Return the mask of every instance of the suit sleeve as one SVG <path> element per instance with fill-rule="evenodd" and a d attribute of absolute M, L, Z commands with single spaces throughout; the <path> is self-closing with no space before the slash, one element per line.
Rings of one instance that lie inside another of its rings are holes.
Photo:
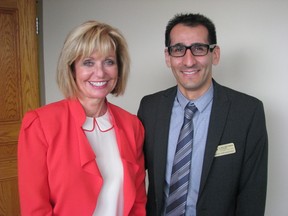
<path fill-rule="evenodd" d="M 239 216 L 253 215 L 258 216 L 264 216 L 266 198 L 267 178 L 268 145 L 268 138 L 266 128 L 265 118 L 263 104 L 259 102 L 252 119 L 250 126 L 247 137 L 246 147 L 246 151 L 243 163 L 239 189 L 239 195 L 237 201 L 237 206 L 236 215 Z"/>
<path fill-rule="evenodd" d="M 33 111 L 26 114 L 23 119 L 20 131 L 18 142 L 18 179 L 20 200 L 21 212 L 21 216 L 32 215 L 36 216 L 39 215 L 44 216 L 52 215 L 52 209 L 49 198 L 48 173 L 46 163 L 47 144 L 42 128 L 39 118 L 36 112 Z"/>

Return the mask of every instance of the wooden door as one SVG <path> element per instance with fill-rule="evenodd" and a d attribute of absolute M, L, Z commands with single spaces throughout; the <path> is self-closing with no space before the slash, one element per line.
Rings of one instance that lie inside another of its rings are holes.
<path fill-rule="evenodd" d="M 0 0 L 0 216 L 15 216 L 20 215 L 18 194 L 17 169 L 17 144 L 18 134 L 24 112 L 39 106 L 39 102 L 38 59 L 36 27 L 35 23 L 36 17 L 36 0 Z"/>

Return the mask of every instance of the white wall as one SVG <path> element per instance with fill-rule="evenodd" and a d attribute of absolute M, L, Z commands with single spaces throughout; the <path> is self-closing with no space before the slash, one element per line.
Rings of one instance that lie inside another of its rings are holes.
<path fill-rule="evenodd" d="M 118 98 L 108 98 L 112 102 L 119 105 L 133 113 L 137 112 L 140 99 L 145 95 L 171 86 L 175 84 L 174 78 L 164 62 L 164 33 L 167 22 L 173 15 L 179 12 L 200 12 L 211 18 L 215 23 L 218 35 L 218 43 L 221 48 L 221 63 L 214 68 L 214 78 L 220 83 L 255 96 L 263 101 L 265 107 L 269 137 L 269 172 L 266 216 L 288 216 L 288 147 L 287 143 L 288 137 L 288 101 L 287 97 L 288 89 L 287 81 L 288 77 L 288 12 L 288 0 L 253 0 L 231 1 L 220 0 L 216 1 L 204 0 L 198 1 L 194 0 L 147 0 L 143 1 L 127 0 L 87 0 L 83 1 L 73 0 L 43 0 L 43 15 L 44 61 L 46 104 L 62 98 L 55 81 L 55 75 L 57 59 L 65 37 L 73 27 L 89 19 L 95 19 L 106 22 L 120 29 L 128 41 L 132 62 L 131 74 L 125 95 Z"/>

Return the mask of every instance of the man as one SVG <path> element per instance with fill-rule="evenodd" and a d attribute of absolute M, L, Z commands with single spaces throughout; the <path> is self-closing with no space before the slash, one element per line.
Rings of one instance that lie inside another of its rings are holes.
<path fill-rule="evenodd" d="M 179 14 L 170 20 L 166 28 L 165 37 L 165 58 L 167 66 L 171 68 L 177 82 L 177 86 L 146 96 L 141 100 L 138 115 L 145 128 L 145 138 L 144 149 L 149 180 L 147 210 L 147 216 L 169 215 L 210 216 L 263 216 L 265 208 L 267 177 L 268 142 L 263 105 L 261 101 L 255 98 L 220 85 L 212 77 L 212 66 L 218 64 L 220 57 L 220 49 L 217 43 L 215 27 L 211 20 L 201 14 Z M 177 146 L 177 138 L 188 121 L 191 135 L 184 144 L 178 144 L 186 147 L 181 156 Z M 192 113 L 192 120 L 188 120 L 185 109 L 187 104 L 194 107 Z M 184 111 L 187 119 L 184 123 Z"/>

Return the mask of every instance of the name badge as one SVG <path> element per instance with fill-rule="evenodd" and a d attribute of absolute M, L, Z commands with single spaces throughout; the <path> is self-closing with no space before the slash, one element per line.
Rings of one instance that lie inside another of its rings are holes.
<path fill-rule="evenodd" d="M 234 143 L 230 143 L 226 144 L 218 145 L 215 155 L 215 157 L 216 157 L 232 154 L 236 153 L 236 151 Z"/>

